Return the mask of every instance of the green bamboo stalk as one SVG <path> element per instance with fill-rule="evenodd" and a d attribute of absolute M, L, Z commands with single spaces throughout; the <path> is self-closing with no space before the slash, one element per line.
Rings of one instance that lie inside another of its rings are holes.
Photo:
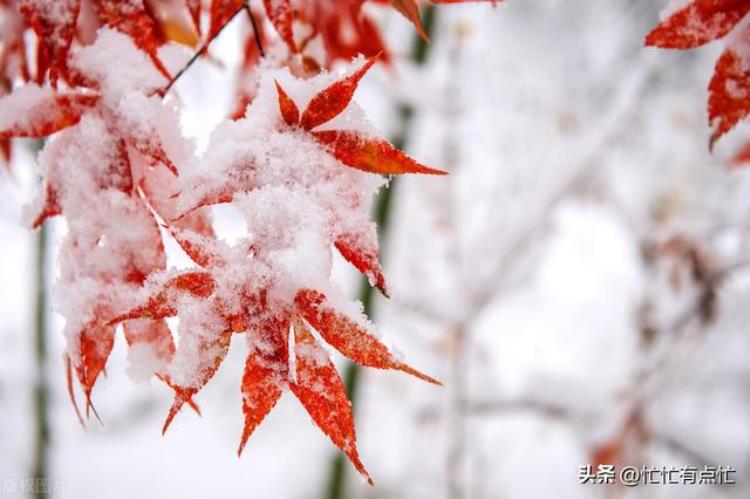
<path fill-rule="evenodd" d="M 398 182 L 395 176 L 387 186 L 380 191 L 375 203 L 374 218 L 378 227 L 382 260 L 387 241 L 394 195 Z M 342 453 L 337 452 L 330 463 L 326 499 L 342 499 L 344 495 L 346 476 L 346 462 Z M 398 133 L 390 140 L 394 146 L 401 150 L 407 146 L 409 132 L 413 121 L 414 111 L 413 106 L 406 104 L 400 104 L 399 109 L 400 125 Z M 358 389 L 361 369 L 356 363 L 347 362 L 343 372 L 343 381 L 350 400 L 355 406 Z M 360 281 L 359 290 L 359 299 L 363 305 L 364 313 L 372 320 L 374 316 L 374 300 L 375 292 L 367 279 L 363 277 Z M 422 65 L 426 60 L 428 53 L 429 46 L 424 39 L 415 34 L 410 57 L 415 64 Z M 434 29 L 436 14 L 434 6 L 430 5 L 423 10 L 422 23 L 426 34 L 431 37 Z"/>

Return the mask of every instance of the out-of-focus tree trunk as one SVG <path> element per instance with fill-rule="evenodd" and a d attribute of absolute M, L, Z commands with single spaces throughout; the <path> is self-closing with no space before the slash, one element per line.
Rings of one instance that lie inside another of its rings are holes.
<path fill-rule="evenodd" d="M 375 209 L 375 221 L 378 227 L 382 260 L 387 239 L 392 202 L 398 179 L 394 177 L 386 187 L 381 190 L 376 200 Z M 331 462 L 326 495 L 327 499 L 340 499 L 344 497 L 345 483 L 345 459 L 342 453 L 337 453 Z M 390 140 L 397 149 L 404 150 L 408 143 L 408 136 L 414 113 L 413 106 L 402 103 L 399 107 L 400 124 L 398 133 Z M 349 361 L 344 369 L 343 380 L 350 400 L 355 404 L 360 374 L 360 366 Z M 370 319 L 374 319 L 374 291 L 367 279 L 363 277 L 360 282 L 359 300 L 363 303 L 364 312 Z M 414 64 L 421 65 L 425 62 L 428 54 L 429 46 L 419 35 L 415 34 L 410 57 Z M 424 9 L 422 22 L 424 30 L 428 37 L 432 36 L 436 14 L 434 6 L 428 6 Z"/>
<path fill-rule="evenodd" d="M 35 247 L 36 251 L 34 264 L 33 283 L 34 300 L 33 304 L 34 375 L 33 410 L 34 425 L 33 436 L 33 458 L 30 476 L 34 481 L 31 491 L 31 497 L 49 497 L 48 488 L 48 454 L 50 435 L 48 402 L 49 392 L 47 366 L 47 346 L 48 306 L 47 281 L 49 272 L 48 259 L 48 232 L 47 225 L 43 223 L 36 235 Z M 41 147 L 41 141 L 33 146 L 36 153 Z"/>

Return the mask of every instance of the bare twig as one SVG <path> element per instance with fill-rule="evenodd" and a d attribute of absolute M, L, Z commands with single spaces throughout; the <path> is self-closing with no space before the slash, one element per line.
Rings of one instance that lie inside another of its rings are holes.
<path fill-rule="evenodd" d="M 266 56 L 261 41 L 254 16 L 250 8 L 248 3 L 242 4 L 212 36 L 203 43 L 199 49 L 175 75 L 163 90 L 161 95 L 165 96 L 186 71 L 205 53 L 211 44 L 218 36 L 238 14 L 244 10 L 248 14 L 254 34 L 257 46 L 262 57 Z"/>

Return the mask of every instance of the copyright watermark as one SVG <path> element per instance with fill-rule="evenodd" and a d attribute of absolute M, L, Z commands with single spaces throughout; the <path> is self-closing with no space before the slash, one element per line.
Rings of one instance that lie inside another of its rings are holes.
<path fill-rule="evenodd" d="M 41 495 L 48 494 L 61 495 L 65 493 L 65 481 L 55 478 L 6 477 L 0 477 L 0 497 L 5 496 L 27 494 L 34 494 Z"/>
<path fill-rule="evenodd" d="M 697 485 L 701 484 L 720 485 L 736 485 L 736 476 L 737 470 L 731 466 L 719 466 L 707 465 L 702 467 L 690 466 L 639 466 L 625 465 L 618 467 L 612 464 L 600 464 L 595 467 L 591 465 L 580 465 L 578 472 L 578 480 L 580 484 L 619 484 L 631 487 L 642 485 Z"/>

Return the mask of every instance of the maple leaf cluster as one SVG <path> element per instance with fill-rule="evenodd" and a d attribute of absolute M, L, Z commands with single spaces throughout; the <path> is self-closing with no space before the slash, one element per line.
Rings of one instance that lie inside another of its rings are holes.
<path fill-rule="evenodd" d="M 684 50 L 698 47 L 720 39 L 726 40 L 726 46 L 716 63 L 715 69 L 708 88 L 708 118 L 712 131 L 709 144 L 712 149 L 717 140 L 727 133 L 750 114 L 750 25 L 745 21 L 750 10 L 750 2 L 743 0 L 694 0 L 678 4 L 646 37 L 645 42 L 647 46 Z M 746 147 L 735 159 L 743 162 L 750 148 Z"/>
<path fill-rule="evenodd" d="M 315 422 L 369 480 L 357 452 L 352 411 L 343 384 L 322 343 L 326 343 L 362 366 L 403 371 L 429 382 L 440 383 L 398 359 L 376 335 L 357 304 L 349 302 L 330 278 L 334 248 L 387 297 L 386 281 L 379 262 L 376 228 L 367 215 L 372 198 L 385 181 L 383 175 L 445 173 L 422 165 L 377 136 L 352 98 L 361 80 L 379 58 L 386 63 L 390 57 L 374 23 L 362 8 L 364 0 L 264 0 L 256 5 L 234 0 L 97 0 L 0 0 L 0 150 L 8 160 L 12 138 L 31 137 L 47 139 L 38 159 L 44 179 L 37 200 L 25 210 L 29 226 L 38 227 L 50 217 L 62 215 L 68 228 L 60 250 L 57 308 L 65 318 L 66 366 L 69 393 L 79 419 L 84 423 L 75 398 L 74 378 L 84 392 L 86 417 L 93 411 L 92 392 L 121 330 L 129 348 L 129 358 L 143 377 L 156 376 L 175 393 L 163 431 L 185 405 L 200 411 L 194 398 L 219 369 L 234 335 L 243 335 L 249 349 L 241 389 L 245 422 L 239 451 L 287 388 L 294 394 Z M 252 92 L 239 92 L 237 112 L 213 131 L 207 149 L 198 156 L 194 144 L 179 133 L 180 99 L 165 97 L 176 80 L 160 48 L 172 42 L 197 47 L 196 57 L 206 54 L 209 44 L 232 18 L 246 11 L 254 31 L 245 51 L 244 77 L 253 76 Z M 215 234 L 211 206 L 230 203 L 245 219 L 248 231 L 232 244 Z M 371 1 L 392 6 L 408 18 L 425 38 L 415 0 Z M 165 246 L 173 240 L 193 262 L 187 269 L 168 268 Z M 349 60 L 364 53 L 343 78 L 326 71 L 335 60 Z M 262 63 L 264 48 L 275 55 Z M 438 3 L 460 3 L 456 0 L 434 0 Z M 175 328 L 166 321 L 177 317 Z M 36 44 L 23 42 L 32 35 Z"/>

